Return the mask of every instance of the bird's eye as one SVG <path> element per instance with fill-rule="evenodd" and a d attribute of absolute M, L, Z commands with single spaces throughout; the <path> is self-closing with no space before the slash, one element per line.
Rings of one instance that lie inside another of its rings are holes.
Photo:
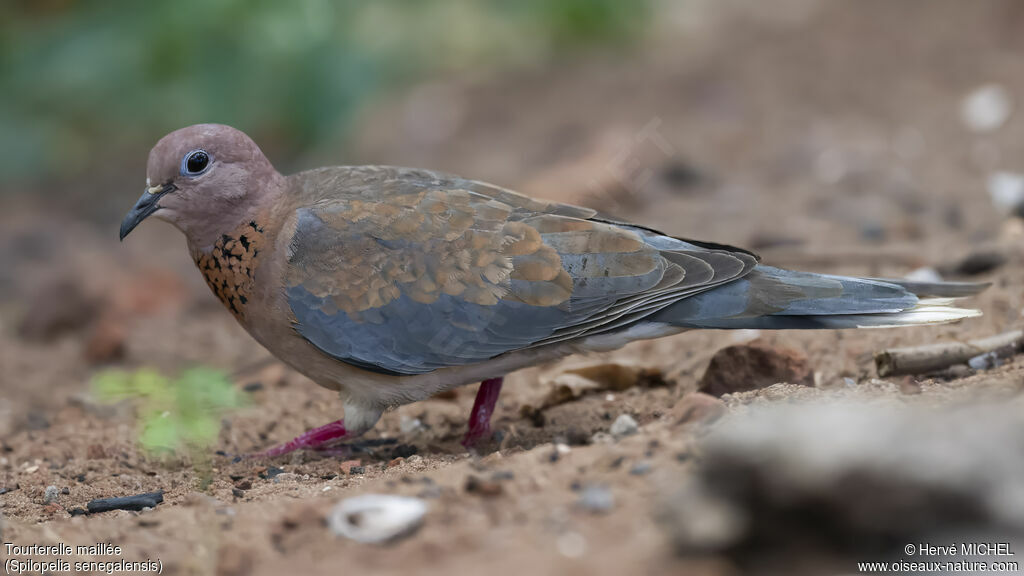
<path fill-rule="evenodd" d="M 201 174 L 210 166 L 210 157 L 208 153 L 203 150 L 199 149 L 187 153 L 182 160 L 181 173 L 187 176 L 196 176 Z"/>

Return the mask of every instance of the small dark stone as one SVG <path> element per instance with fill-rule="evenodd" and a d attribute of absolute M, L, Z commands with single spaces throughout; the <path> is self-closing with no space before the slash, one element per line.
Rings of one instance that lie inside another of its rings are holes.
<path fill-rule="evenodd" d="M 67 487 L 63 487 L 61 490 L 61 494 L 64 495 L 69 495 L 70 493 L 70 489 Z"/>
<path fill-rule="evenodd" d="M 225 457 L 227 457 L 227 453 L 225 451 L 221 450 L 218 450 L 214 453 L 218 456 Z"/>
<path fill-rule="evenodd" d="M 349 475 L 360 475 L 365 474 L 365 466 L 352 466 L 349 470 Z"/>
<path fill-rule="evenodd" d="M 247 479 L 243 479 L 236 482 L 234 487 L 239 490 L 249 490 L 252 488 L 252 484 L 251 480 Z"/>
<path fill-rule="evenodd" d="M 392 449 L 392 458 L 407 458 L 417 453 L 419 449 L 415 446 L 406 444 L 400 444 Z"/>
<path fill-rule="evenodd" d="M 242 461 L 242 457 L 241 456 L 237 456 L 232 459 L 232 463 L 238 463 Z"/>
<path fill-rule="evenodd" d="M 272 479 L 281 474 L 286 472 L 285 470 L 274 466 L 269 466 L 266 471 L 261 473 L 259 477 L 266 479 Z"/>
<path fill-rule="evenodd" d="M 245 384 L 243 387 L 243 391 L 250 393 L 253 393 L 264 389 L 264 384 L 259 381 L 256 381 Z"/>
<path fill-rule="evenodd" d="M 26 427 L 30 430 L 39 430 L 48 429 L 51 425 L 49 419 L 42 413 L 38 411 L 31 411 L 27 414 L 26 421 Z"/>
<path fill-rule="evenodd" d="M 163 502 L 163 490 L 158 492 L 148 493 L 125 497 L 117 497 L 92 500 L 87 505 L 88 512 L 92 514 L 121 509 L 126 510 L 140 511 L 146 508 L 154 508 L 158 504 Z"/>
<path fill-rule="evenodd" d="M 74 508 L 69 511 L 69 512 L 72 517 L 79 516 L 83 516 L 87 514 L 87 510 L 80 508 Z"/>
<path fill-rule="evenodd" d="M 680 191 L 693 187 L 699 184 L 704 180 L 704 176 L 700 172 L 690 165 L 680 160 L 674 160 L 662 167 L 660 173 L 660 177 L 663 182 L 669 186 Z"/>
<path fill-rule="evenodd" d="M 322 475 L 320 478 L 323 480 L 332 480 L 338 477 L 338 475 L 334 473 L 327 473 L 329 474 Z"/>
<path fill-rule="evenodd" d="M 982 250 L 971 253 L 954 265 L 940 267 L 939 271 L 941 274 L 955 276 L 972 276 L 984 274 L 995 270 L 1006 264 L 1007 260 L 1007 256 L 999 250 Z"/>
<path fill-rule="evenodd" d="M 232 493 L 235 498 L 243 498 L 245 494 L 246 493 L 242 490 L 237 488 L 233 488 Z"/>
<path fill-rule="evenodd" d="M 85 472 L 80 474 L 76 476 L 76 481 L 80 483 L 84 483 L 86 480 L 86 476 Z"/>
<path fill-rule="evenodd" d="M 574 427 L 570 427 L 566 433 L 566 443 L 571 446 L 580 446 L 589 445 L 591 442 L 591 436 L 578 428 Z"/>
<path fill-rule="evenodd" d="M 234 482 L 236 482 L 243 479 L 246 476 L 242 475 L 233 474 L 228 477 Z"/>
<path fill-rule="evenodd" d="M 872 222 L 871 223 L 867 223 L 862 226 L 860 232 L 861 238 L 866 241 L 875 242 L 880 242 L 885 240 L 886 236 L 886 230 L 881 224 Z"/>

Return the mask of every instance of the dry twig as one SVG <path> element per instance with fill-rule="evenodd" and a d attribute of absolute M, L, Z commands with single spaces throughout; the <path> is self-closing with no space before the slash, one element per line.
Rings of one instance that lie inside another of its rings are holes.
<path fill-rule="evenodd" d="M 991 352 L 1006 352 L 1009 356 L 1020 351 L 1024 345 L 1024 330 L 1017 330 L 990 337 L 963 342 L 942 343 L 911 347 L 897 348 L 880 351 L 874 357 L 878 375 L 882 377 L 905 374 L 919 374 L 937 371 L 956 364 L 965 363 L 972 358 Z"/>

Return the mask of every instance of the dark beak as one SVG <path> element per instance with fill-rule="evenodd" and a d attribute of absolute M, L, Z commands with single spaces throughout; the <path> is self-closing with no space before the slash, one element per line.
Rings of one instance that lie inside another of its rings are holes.
<path fill-rule="evenodd" d="M 175 189 L 174 184 L 169 184 L 160 185 L 147 188 L 139 199 L 123 220 L 120 226 L 120 240 L 122 240 L 145 219 L 152 214 L 159 208 L 158 201 L 163 195 Z"/>

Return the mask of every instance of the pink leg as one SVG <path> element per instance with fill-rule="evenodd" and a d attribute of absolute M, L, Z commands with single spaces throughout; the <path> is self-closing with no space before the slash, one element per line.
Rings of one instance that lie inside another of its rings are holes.
<path fill-rule="evenodd" d="M 327 444 L 348 435 L 343 420 L 336 421 L 310 430 L 290 441 L 262 452 L 250 455 L 250 457 L 277 457 L 301 449 L 321 449 Z"/>
<path fill-rule="evenodd" d="M 503 378 L 494 378 L 483 381 L 480 385 L 469 420 L 469 428 L 462 442 L 462 446 L 469 447 L 490 435 L 490 419 L 494 412 L 502 386 Z"/>

